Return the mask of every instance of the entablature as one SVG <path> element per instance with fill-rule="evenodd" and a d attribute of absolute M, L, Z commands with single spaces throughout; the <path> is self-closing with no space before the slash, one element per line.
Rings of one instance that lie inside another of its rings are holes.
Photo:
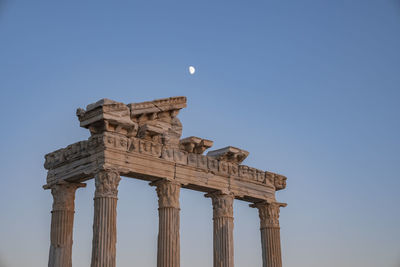
<path fill-rule="evenodd" d="M 46 155 L 44 167 L 48 170 L 47 185 L 63 180 L 79 182 L 93 178 L 96 173 L 105 169 L 116 169 L 124 176 L 151 181 L 162 179 L 175 180 L 187 188 L 205 192 L 219 191 L 234 194 L 236 198 L 251 201 L 274 200 L 276 191 L 286 188 L 286 176 L 240 164 L 248 156 L 249 152 L 235 147 L 228 147 L 208 152 L 207 156 L 203 155 L 204 151 L 212 146 L 213 141 L 193 136 L 181 139 L 182 125 L 176 116 L 178 111 L 186 105 L 186 97 L 177 97 L 127 105 L 110 100 L 104 99 L 87 106 L 86 110 L 78 109 L 77 114 L 82 126 L 90 130 L 92 136 L 87 140 L 78 142 L 53 152 Z"/>

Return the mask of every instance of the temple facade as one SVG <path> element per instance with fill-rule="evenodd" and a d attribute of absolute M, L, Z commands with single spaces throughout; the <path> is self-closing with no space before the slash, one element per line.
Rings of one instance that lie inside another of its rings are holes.
<path fill-rule="evenodd" d="M 263 267 L 282 267 L 279 216 L 280 208 L 287 205 L 276 201 L 276 191 L 286 188 L 286 176 L 250 167 L 242 164 L 249 152 L 232 146 L 210 151 L 204 156 L 205 151 L 213 146 L 213 141 L 194 136 L 181 139 L 182 125 L 177 116 L 180 110 L 186 107 L 186 97 L 173 97 L 146 102 L 126 104 L 106 99 L 101 100 L 76 111 L 81 126 L 88 129 L 91 135 L 88 139 L 75 143 L 46 155 L 44 166 L 48 171 L 46 184 L 42 187 L 51 191 L 53 198 L 51 217 L 49 267 L 71 267 L 75 193 L 78 188 L 86 186 L 85 181 L 95 179 L 93 235 L 91 267 L 114 267 L 116 263 L 116 250 L 118 186 L 122 176 L 149 181 L 150 186 L 154 186 L 158 197 L 159 215 L 157 258 L 157 267 L 180 267 L 180 189 L 184 188 L 204 192 L 206 197 L 211 199 L 213 214 L 213 267 L 234 267 L 234 253 L 233 230 L 234 225 L 233 202 L 238 200 L 248 202 L 250 207 L 258 209 L 259 214 Z"/>

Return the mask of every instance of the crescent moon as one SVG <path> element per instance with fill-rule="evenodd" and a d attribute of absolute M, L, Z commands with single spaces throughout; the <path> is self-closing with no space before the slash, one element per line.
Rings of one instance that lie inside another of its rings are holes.
<path fill-rule="evenodd" d="M 192 76 L 194 74 L 196 70 L 195 67 L 191 66 L 189 66 L 189 72 Z"/>

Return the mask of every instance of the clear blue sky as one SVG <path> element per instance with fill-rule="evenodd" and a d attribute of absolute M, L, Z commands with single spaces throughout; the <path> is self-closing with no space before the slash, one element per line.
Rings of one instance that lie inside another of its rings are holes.
<path fill-rule="evenodd" d="M 40 188 L 45 183 L 44 154 L 88 137 L 88 131 L 79 127 L 74 110 L 105 97 L 128 103 L 180 95 L 188 96 L 188 107 L 180 113 L 185 136 L 194 135 L 214 140 L 214 148 L 232 145 L 251 151 L 245 164 L 288 175 L 287 190 L 278 193 L 278 199 L 289 204 L 281 213 L 283 260 L 285 267 L 400 267 L 400 4 L 400 0 L 316 0 L 192 1 L 25 1 L 0 0 L 0 111 L 2 115 L 0 137 L 0 267 L 46 266 L 48 258 L 51 193 Z M 155 266 L 158 216 L 155 190 L 142 181 L 126 178 L 121 181 L 119 194 L 117 260 L 118 266 Z M 181 267 L 212 267 L 212 203 L 200 193 L 181 190 Z M 248 207 L 246 203 L 235 201 L 235 260 L 238 267 L 261 267 L 261 251 L 257 211 Z M 94 186 L 91 180 L 87 188 L 77 191 L 73 259 L 74 267 L 87 267 L 90 263 Z M 187 74 L 189 64 L 198 68 L 194 76 Z"/>

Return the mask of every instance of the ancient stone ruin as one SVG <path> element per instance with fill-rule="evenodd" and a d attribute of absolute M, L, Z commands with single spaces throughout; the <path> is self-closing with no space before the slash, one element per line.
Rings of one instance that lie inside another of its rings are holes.
<path fill-rule="evenodd" d="M 180 189 L 184 188 L 204 192 L 206 197 L 211 198 L 213 209 L 213 231 L 214 267 L 234 267 L 233 222 L 233 200 L 249 201 L 251 207 L 258 208 L 260 221 L 263 267 L 282 267 L 279 220 L 279 210 L 287 204 L 276 202 L 275 192 L 286 187 L 286 177 L 278 174 L 254 168 L 241 164 L 249 154 L 247 151 L 231 146 L 203 153 L 213 145 L 213 141 L 194 136 L 181 139 L 182 125 L 177 116 L 180 110 L 186 106 L 186 97 L 172 97 L 147 102 L 126 104 L 106 99 L 101 100 L 76 111 L 81 127 L 89 129 L 91 136 L 86 140 L 75 143 L 46 155 L 44 167 L 48 170 L 46 189 L 50 189 L 54 199 L 51 220 L 51 241 L 48 267 L 71 267 L 72 242 L 75 190 L 85 186 L 84 181 L 95 178 L 93 237 L 91 267 L 114 267 L 116 263 L 116 216 L 118 188 L 121 176 L 149 181 L 151 186 L 156 187 L 159 207 L 159 217 L 157 267 L 180 267 L 180 212 L 179 197 Z"/>

